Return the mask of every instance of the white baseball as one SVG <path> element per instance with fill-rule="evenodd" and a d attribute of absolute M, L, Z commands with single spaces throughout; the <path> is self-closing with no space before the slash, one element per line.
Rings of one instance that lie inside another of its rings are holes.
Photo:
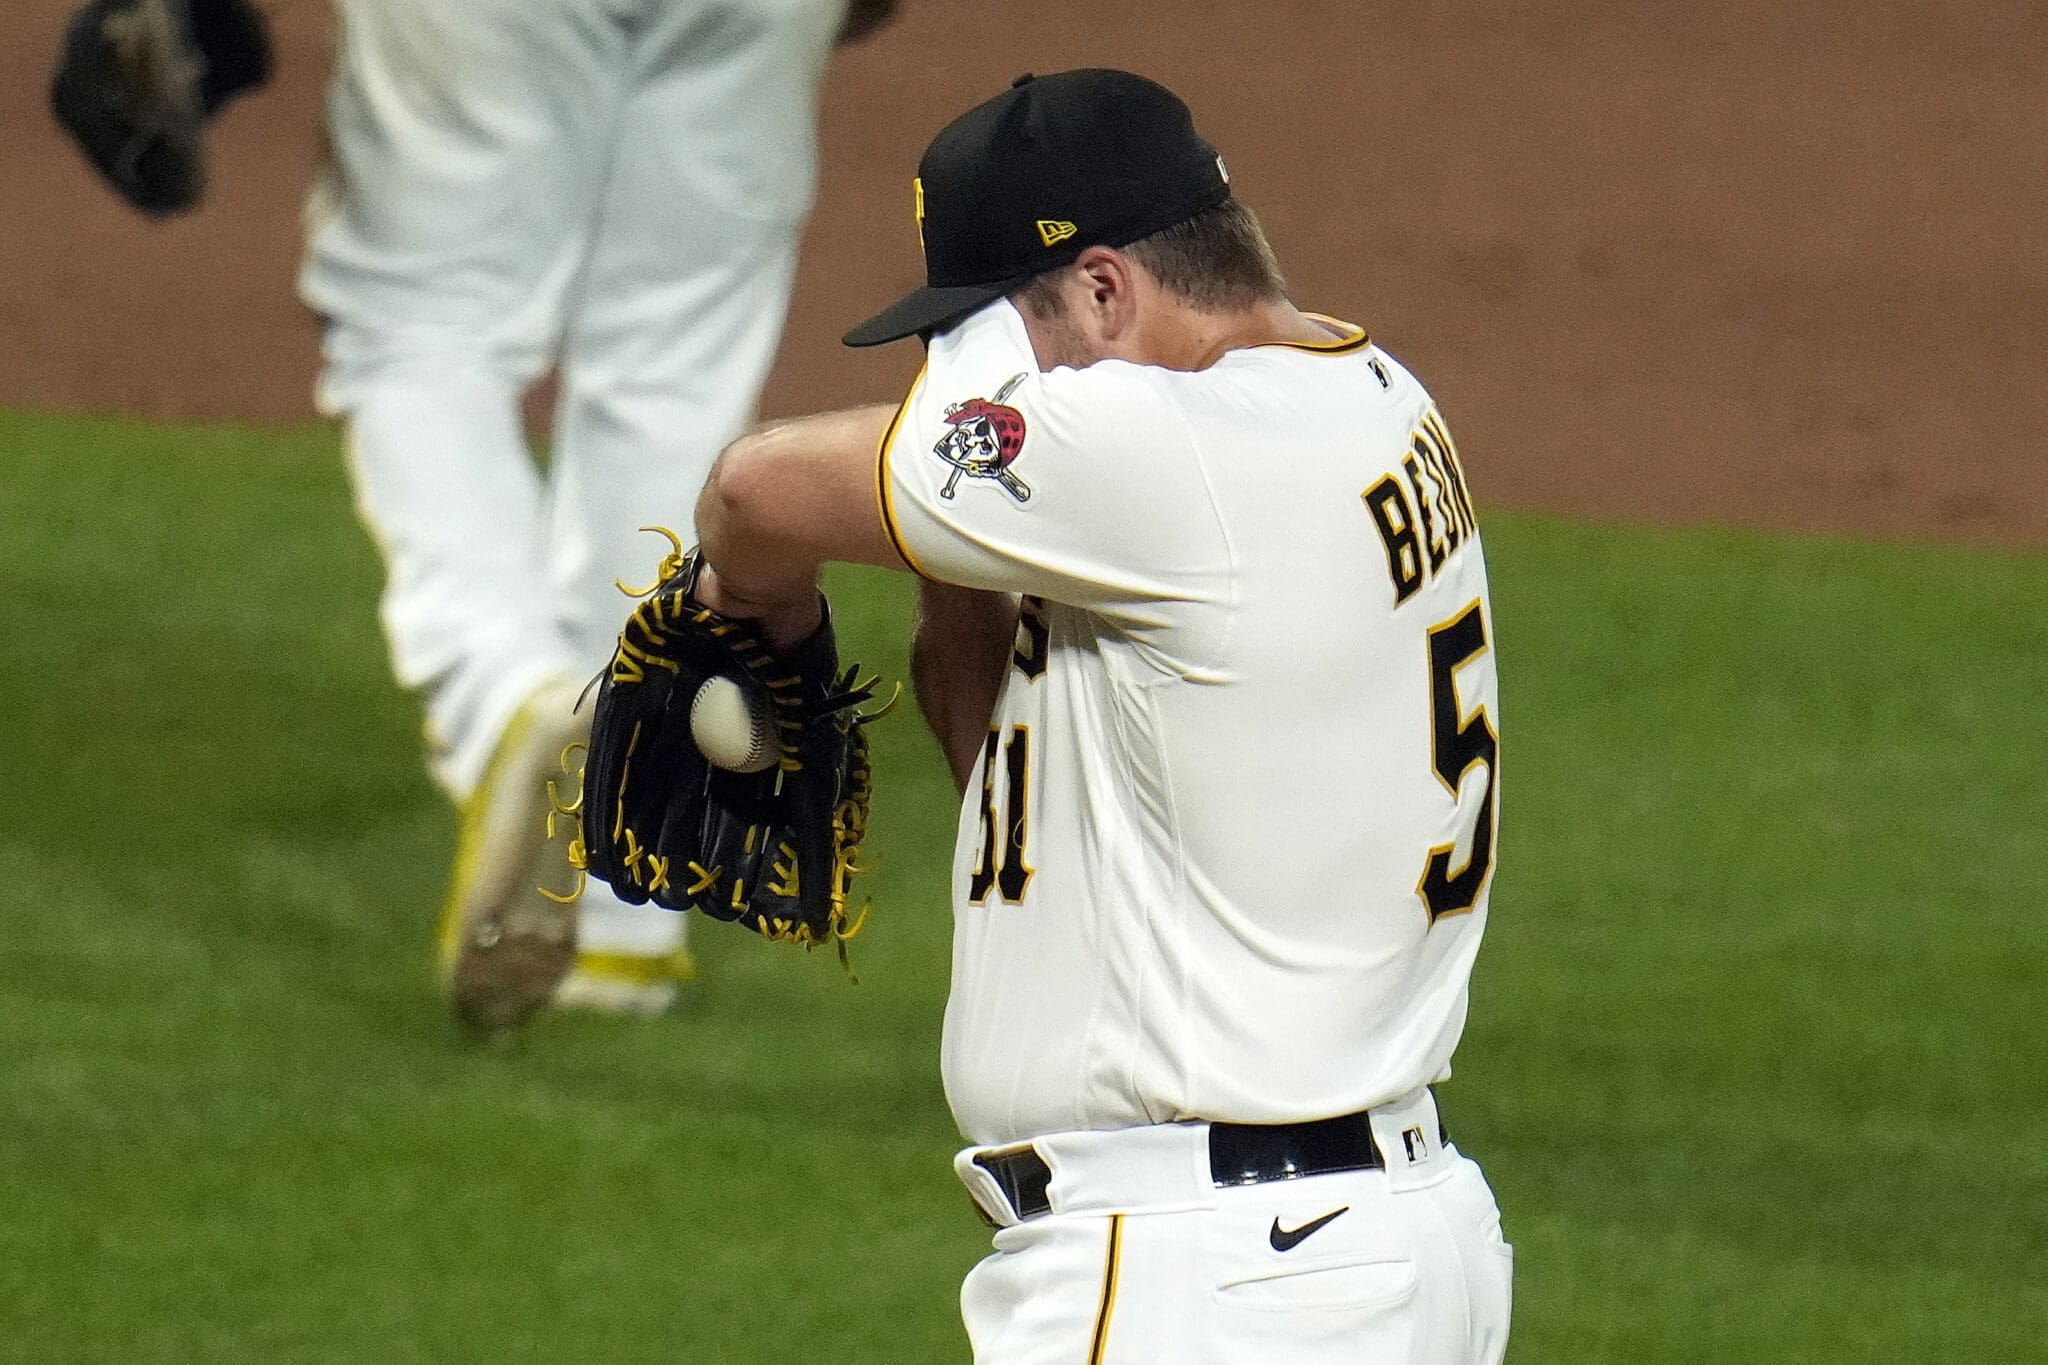
<path fill-rule="evenodd" d="M 775 739 L 771 707 L 757 699 L 753 693 L 728 677 L 714 675 L 701 686 L 691 704 L 690 721 L 692 737 L 701 753 L 714 765 L 733 772 L 750 773 L 762 771 L 778 761 L 779 749 Z"/>

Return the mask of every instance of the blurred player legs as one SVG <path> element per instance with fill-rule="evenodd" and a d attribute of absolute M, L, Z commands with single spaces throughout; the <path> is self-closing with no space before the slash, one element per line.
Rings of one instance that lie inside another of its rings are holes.
<path fill-rule="evenodd" d="M 814 173 L 815 90 L 843 8 L 837 0 L 599 3 L 595 0 L 339 0 L 344 36 L 329 108 L 332 161 L 311 205 L 303 296 L 327 321 L 321 405 L 347 418 L 360 508 L 384 552 L 389 576 L 382 610 L 400 683 L 424 690 L 434 774 L 459 802 L 471 799 L 511 718 L 550 678 L 587 678 L 604 665 L 627 606 L 612 581 L 648 582 L 661 547 L 635 529 L 654 522 L 687 529 L 696 492 L 716 452 L 750 420 L 783 320 Z M 619 904 L 597 886 L 584 896 L 579 946 L 599 966 L 667 962 L 681 945 L 682 916 Z M 519 428 L 519 395 L 559 357 L 562 385 L 549 471 L 537 471 Z"/>

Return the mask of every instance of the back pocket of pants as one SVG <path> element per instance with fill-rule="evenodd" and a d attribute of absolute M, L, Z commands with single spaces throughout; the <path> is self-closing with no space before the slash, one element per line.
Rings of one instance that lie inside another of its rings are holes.
<path fill-rule="evenodd" d="M 1417 1271 L 1412 1259 L 1373 1261 L 1324 1261 L 1274 1267 L 1216 1283 L 1214 1292 L 1217 1303 L 1233 1308 L 1282 1312 L 1321 1311 L 1350 1311 L 1398 1307 L 1414 1297 L 1417 1287 Z"/>

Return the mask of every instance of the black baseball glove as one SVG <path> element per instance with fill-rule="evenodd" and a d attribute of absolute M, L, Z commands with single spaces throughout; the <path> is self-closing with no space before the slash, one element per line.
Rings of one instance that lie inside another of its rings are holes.
<path fill-rule="evenodd" d="M 861 41 L 889 23 L 894 18 L 899 0 L 850 0 L 836 41 L 842 45 Z"/>
<path fill-rule="evenodd" d="M 244 0 L 92 0 L 71 15 L 51 88 L 53 114 L 103 177 L 133 206 L 156 217 L 184 211 L 198 202 L 205 184 L 204 135 L 206 122 L 234 96 L 265 84 L 272 67 L 272 50 L 265 18 Z"/>
<path fill-rule="evenodd" d="M 753 623 L 711 612 L 694 595 L 703 560 L 666 531 L 676 548 L 622 631 L 609 668 L 600 678 L 579 804 L 555 809 L 583 823 L 569 856 L 577 867 L 609 883 L 622 898 L 739 922 L 768 938 L 811 946 L 851 938 L 864 923 L 866 911 L 848 912 L 848 891 L 867 821 L 872 786 L 864 724 L 879 715 L 856 710 L 872 696 L 873 684 L 857 685 L 854 667 L 841 674 L 829 615 L 808 641 L 782 654 L 767 646 Z M 700 689 L 717 678 L 736 683 L 769 732 L 760 771 L 737 771 L 712 764 L 693 739 L 692 714 Z"/>

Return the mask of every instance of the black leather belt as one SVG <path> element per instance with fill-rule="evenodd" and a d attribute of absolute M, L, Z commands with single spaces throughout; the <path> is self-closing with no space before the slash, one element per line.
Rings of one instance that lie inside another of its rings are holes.
<path fill-rule="evenodd" d="M 1384 1159 L 1375 1144 L 1367 1112 L 1362 1111 L 1329 1119 L 1281 1125 L 1211 1123 L 1209 1134 L 1210 1162 L 1213 1182 L 1219 1187 L 1243 1186 L 1345 1171 L 1384 1168 Z"/>
<path fill-rule="evenodd" d="M 1374 1140 L 1367 1111 L 1327 1119 L 1286 1124 L 1262 1125 L 1217 1122 L 1209 1125 L 1210 1169 L 1216 1187 L 1244 1186 L 1348 1171 L 1382 1169 L 1386 1163 Z M 1049 1188 L 1052 1171 L 1034 1147 L 1026 1144 L 977 1154 L 973 1161 L 993 1177 L 1020 1222 L 1050 1214 Z M 1448 1141 L 1439 1126 L 1439 1143 Z"/>

